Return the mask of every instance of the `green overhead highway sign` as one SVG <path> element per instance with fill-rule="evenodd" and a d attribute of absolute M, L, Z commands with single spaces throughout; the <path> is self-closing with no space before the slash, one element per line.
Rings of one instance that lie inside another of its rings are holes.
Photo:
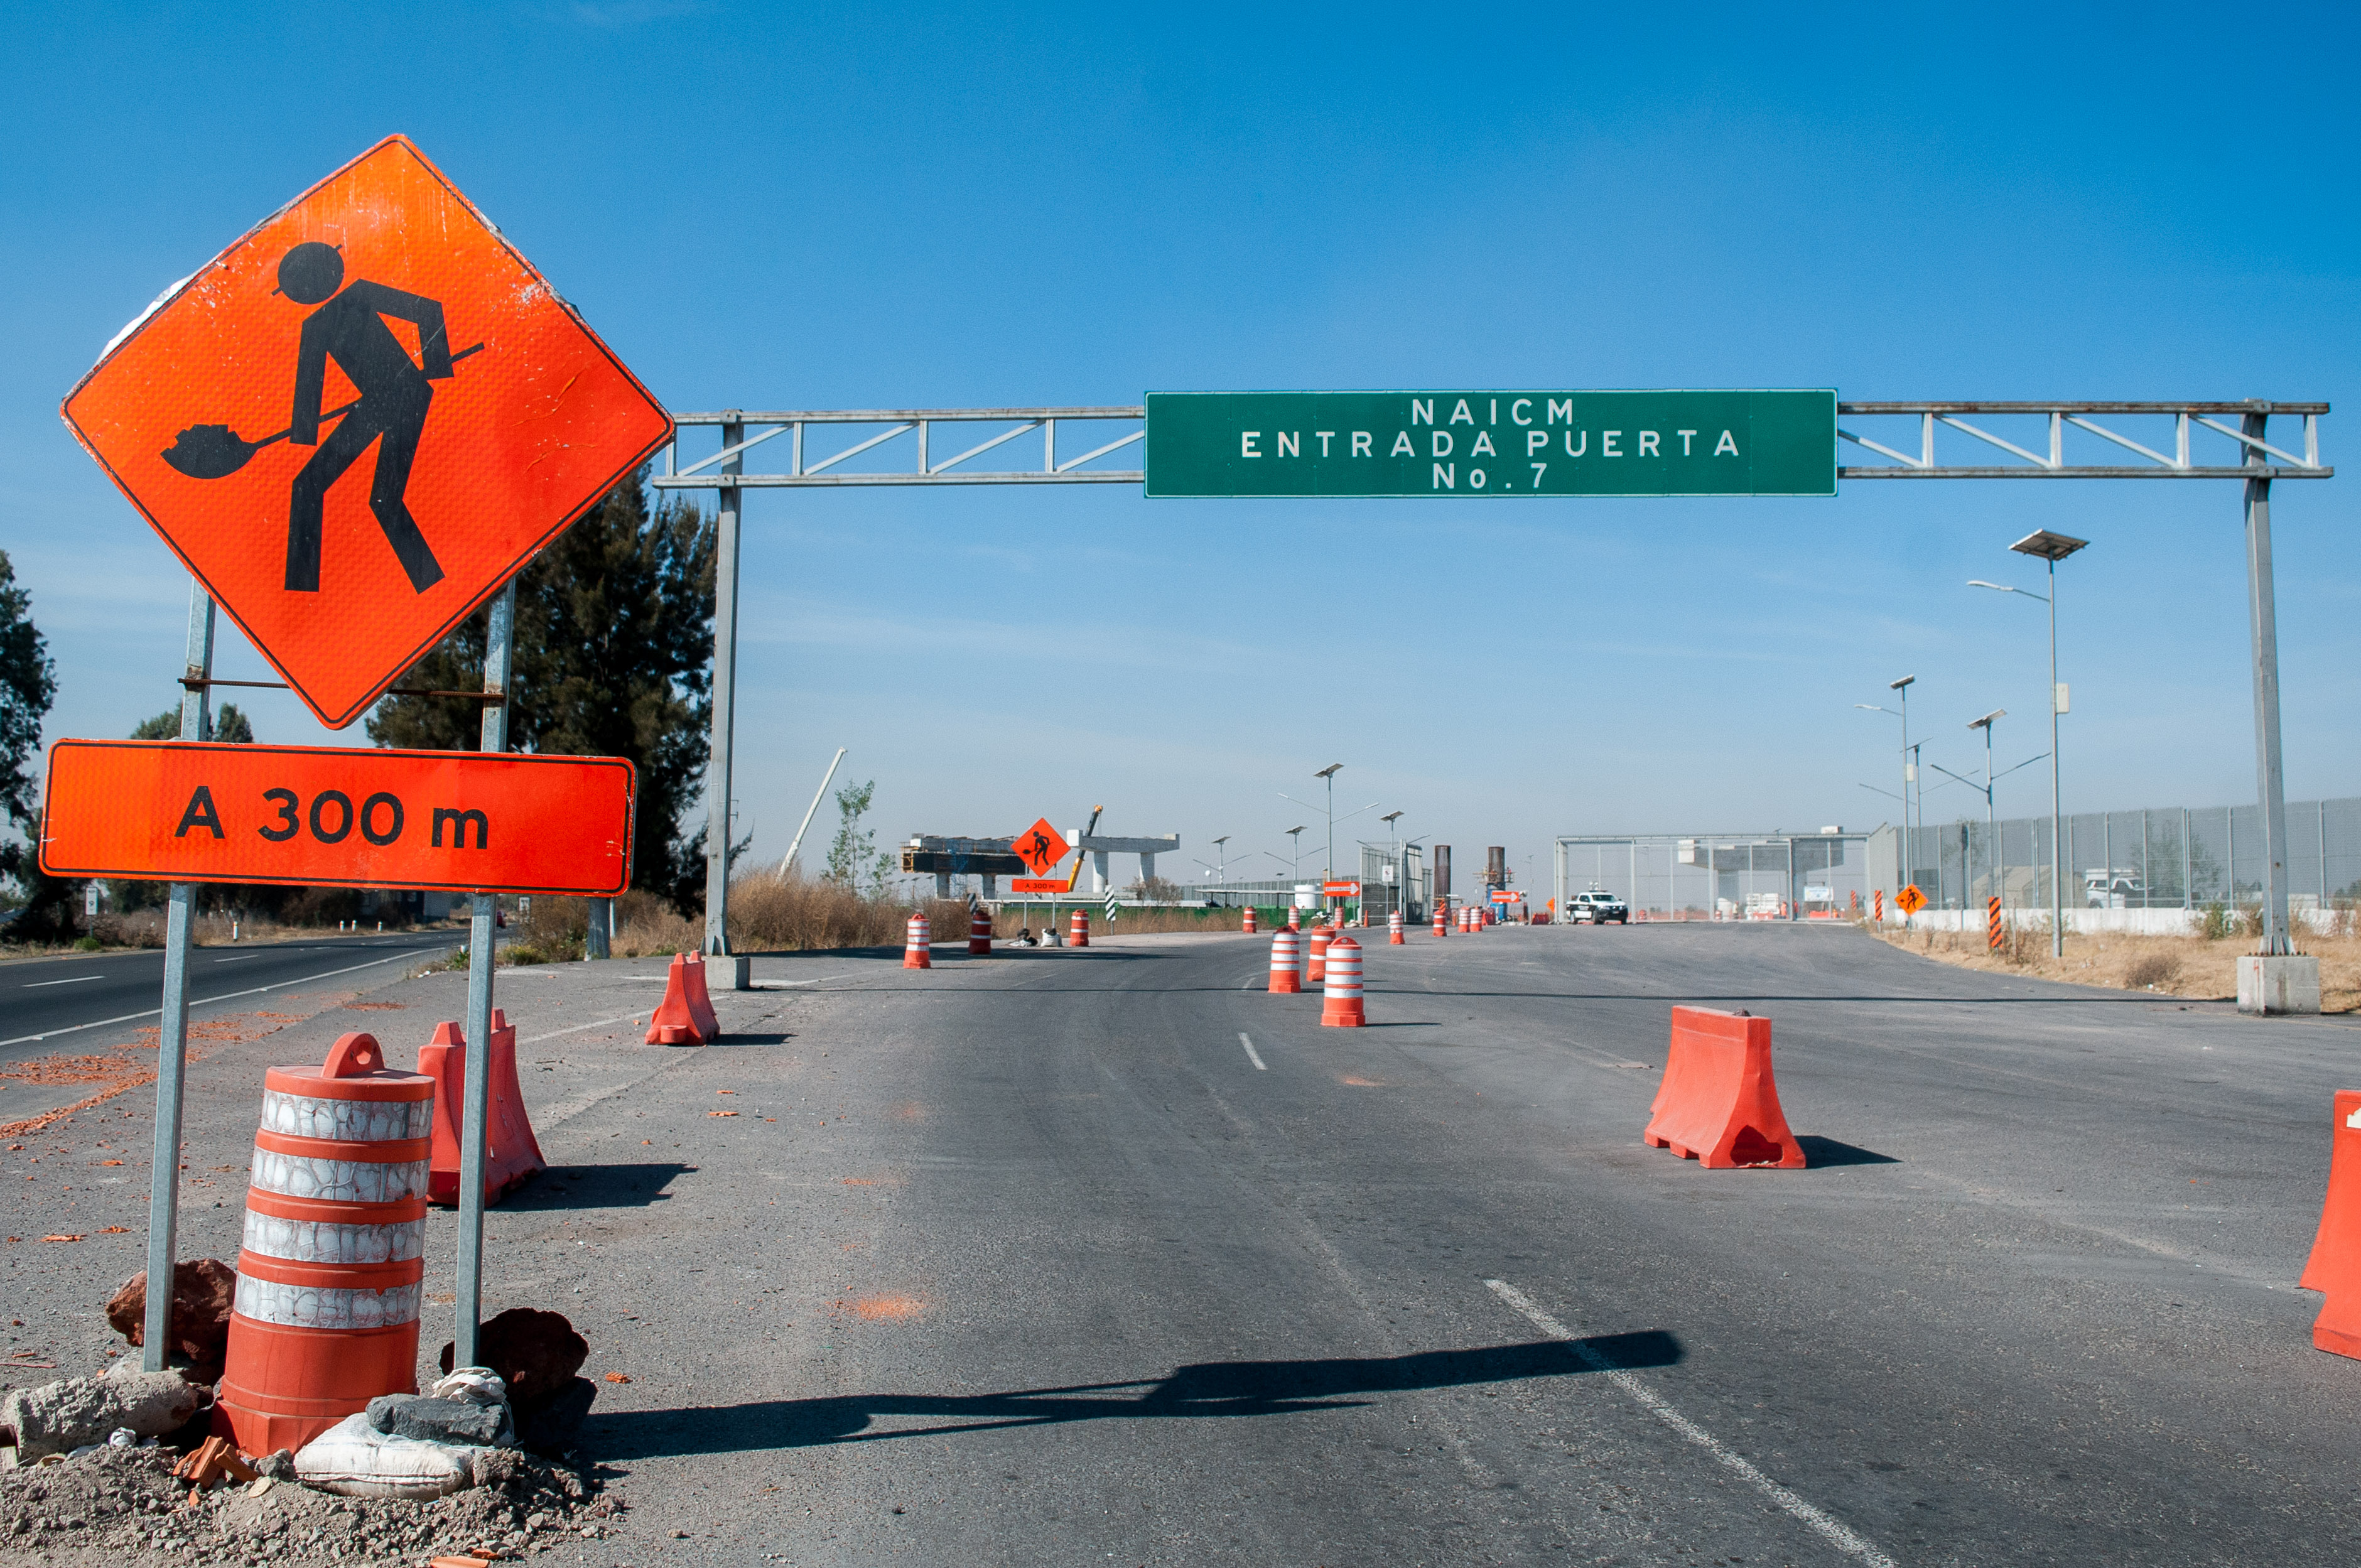
<path fill-rule="evenodd" d="M 1836 393 L 1831 389 L 1777 390 L 1224 392 L 1148 393 L 1144 489 L 1148 497 L 1672 496 L 1833 496 L 1837 478 Z"/>

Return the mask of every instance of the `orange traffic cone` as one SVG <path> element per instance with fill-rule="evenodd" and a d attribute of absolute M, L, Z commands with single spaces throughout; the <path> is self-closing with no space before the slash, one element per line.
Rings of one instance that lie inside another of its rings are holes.
<path fill-rule="evenodd" d="M 1089 947 L 1089 927 L 1085 912 L 1077 908 L 1072 914 L 1070 925 L 1068 946 L 1081 948 Z"/>
<path fill-rule="evenodd" d="M 688 1008 L 697 1025 L 703 1039 L 708 1043 L 719 1038 L 719 1031 L 718 1021 L 707 986 L 706 966 L 703 953 L 684 954 L 682 979 Z"/>
<path fill-rule="evenodd" d="M 1272 945 L 1268 991 L 1271 993 L 1290 994 L 1300 993 L 1301 988 L 1299 966 L 1299 934 L 1291 927 L 1284 927 L 1275 932 Z"/>
<path fill-rule="evenodd" d="M 708 1044 L 716 1035 L 709 999 L 704 992 L 702 958 L 695 958 L 692 981 L 692 955 L 676 954 L 669 969 L 664 996 L 651 1019 L 644 1043 L 674 1046 Z M 696 1003 L 704 1003 L 701 1020 Z"/>
<path fill-rule="evenodd" d="M 528 1176 L 547 1167 L 523 1103 L 516 1070 L 516 1030 L 497 1007 L 491 1014 L 486 1159 L 484 1168 L 485 1201 L 490 1204 Z M 458 1199 L 463 1141 L 467 1047 L 460 1025 L 448 1021 L 438 1024 L 431 1041 L 421 1048 L 417 1072 L 434 1080 L 435 1091 L 427 1196 L 435 1205 L 455 1206 Z"/>
<path fill-rule="evenodd" d="M 1323 1003 L 1320 1023 L 1324 1026 L 1362 1026 L 1366 1024 L 1363 974 L 1363 949 L 1350 936 L 1339 936 L 1330 946 L 1326 957 Z"/>
<path fill-rule="evenodd" d="M 2333 1096 L 2331 1168 L 2317 1236 L 2298 1287 L 2323 1293 L 2326 1299 L 2313 1326 L 2312 1338 L 2317 1349 L 2361 1359 L 2361 1091 L 2342 1091 Z"/>
<path fill-rule="evenodd" d="M 929 918 L 923 914 L 912 914 L 907 920 L 906 929 L 906 946 L 902 967 L 908 969 L 931 969 L 931 938 Z"/>

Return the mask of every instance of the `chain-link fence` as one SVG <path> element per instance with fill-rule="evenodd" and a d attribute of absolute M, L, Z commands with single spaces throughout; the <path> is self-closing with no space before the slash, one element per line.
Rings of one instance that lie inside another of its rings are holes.
<path fill-rule="evenodd" d="M 2183 909 L 2252 902 L 2261 896 L 2266 847 L 2258 806 L 2160 808 L 2072 815 L 2062 819 L 2065 908 Z M 2043 908 L 2050 905 L 2051 824 L 2048 817 L 2003 819 L 1992 829 L 1983 822 L 1962 821 L 1913 828 L 1898 881 L 1916 883 L 1938 909 L 1980 908 L 1995 893 L 2012 908 Z M 2361 897 L 2361 797 L 2288 802 L 2284 857 L 2291 905 L 2318 908 Z"/>

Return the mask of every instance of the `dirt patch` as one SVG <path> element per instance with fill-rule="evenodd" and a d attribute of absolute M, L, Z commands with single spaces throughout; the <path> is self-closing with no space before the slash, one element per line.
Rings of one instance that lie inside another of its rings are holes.
<path fill-rule="evenodd" d="M 2065 938 L 2063 958 L 2052 957 L 2047 930 L 2011 931 L 2003 949 L 1988 949 L 1982 934 L 1919 930 L 1906 933 L 1896 927 L 1876 935 L 1893 946 L 1958 967 L 2195 1000 L 2235 1000 L 2235 959 L 2253 950 L 2252 939 L 2070 933 Z M 2296 944 L 2300 951 L 2320 959 L 2323 1013 L 2361 1013 L 2361 938 L 2301 936 Z"/>
<path fill-rule="evenodd" d="M 859 1299 L 847 1304 L 847 1310 L 865 1321 L 905 1321 L 915 1318 L 925 1310 L 924 1303 L 914 1298 L 896 1294 L 880 1294 Z"/>
<path fill-rule="evenodd" d="M 217 1487 L 192 1497 L 192 1487 L 170 1474 L 180 1455 L 169 1446 L 102 1449 L 61 1464 L 0 1473 L 0 1538 L 15 1552 L 64 1568 L 108 1568 L 132 1562 L 250 1563 L 259 1560 L 417 1565 L 432 1553 L 479 1549 L 509 1557 L 556 1538 L 596 1539 L 611 1530 L 620 1510 L 618 1500 L 601 1496 L 599 1475 L 507 1450 L 495 1453 L 486 1484 L 430 1502 L 337 1497 L 290 1480 Z"/>
<path fill-rule="evenodd" d="M 94 1088 L 90 1095 L 41 1114 L 0 1124 L 0 1136 L 13 1137 L 38 1132 L 64 1119 L 156 1080 L 158 1073 L 153 1058 L 137 1054 L 159 1049 L 159 1027 L 148 1026 L 134 1031 L 132 1039 L 101 1053 L 56 1053 L 0 1067 L 0 1079 L 42 1088 L 87 1083 Z M 192 1065 L 205 1058 L 209 1048 L 262 1038 L 302 1019 L 300 1015 L 270 1012 L 249 1012 L 190 1022 L 187 1058 Z"/>

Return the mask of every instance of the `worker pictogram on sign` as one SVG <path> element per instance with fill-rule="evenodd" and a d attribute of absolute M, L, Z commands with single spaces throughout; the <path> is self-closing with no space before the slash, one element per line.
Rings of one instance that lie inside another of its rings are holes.
<path fill-rule="evenodd" d="M 1068 851 L 1069 846 L 1060 834 L 1043 817 L 1012 840 L 1012 850 L 1038 877 L 1045 876 L 1049 869 L 1060 861 Z"/>
<path fill-rule="evenodd" d="M 1914 915 L 1928 902 L 1922 891 L 1914 883 L 1905 886 L 1897 896 L 1895 901 L 1906 916 Z"/>
<path fill-rule="evenodd" d="M 671 418 L 534 269 L 405 137 L 380 142 L 238 240 L 126 327 L 64 401 L 62 414 L 82 444 L 324 723 L 346 726 L 549 542 L 671 438 Z"/>

